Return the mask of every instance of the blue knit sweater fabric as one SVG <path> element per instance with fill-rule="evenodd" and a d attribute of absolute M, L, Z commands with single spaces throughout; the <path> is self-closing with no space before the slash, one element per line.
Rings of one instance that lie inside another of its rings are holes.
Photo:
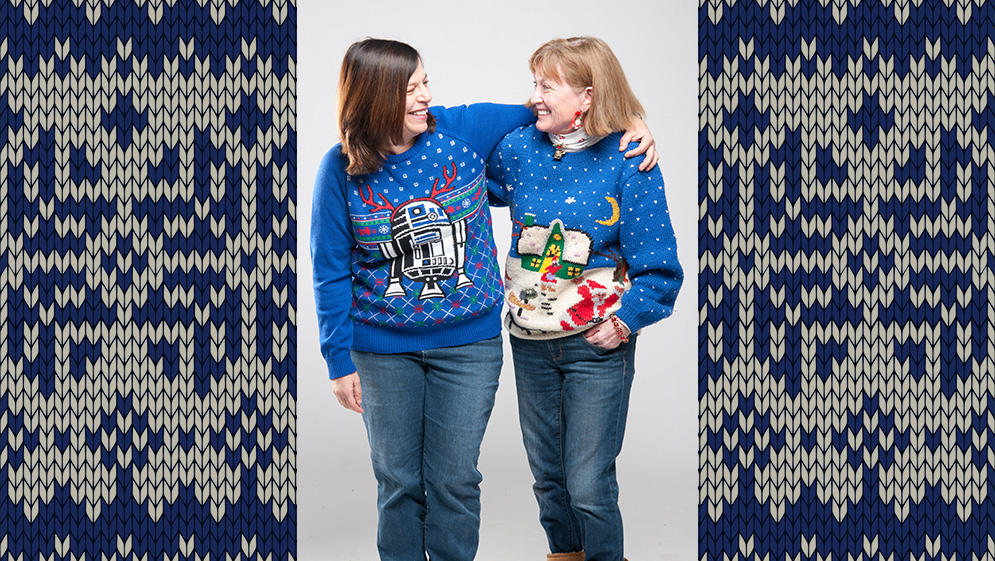
<path fill-rule="evenodd" d="M 488 163 L 489 189 L 493 202 L 509 204 L 513 222 L 511 247 L 506 266 L 505 295 L 509 310 L 504 322 L 513 336 L 538 339 L 561 337 L 581 332 L 615 315 L 634 332 L 670 315 L 684 276 L 677 259 L 677 245 L 666 202 L 663 179 L 658 166 L 648 172 L 637 171 L 641 158 L 625 159 L 617 149 L 622 135 L 618 132 L 579 152 L 567 152 L 557 161 L 549 136 L 530 125 L 507 135 L 492 153 Z"/>
<path fill-rule="evenodd" d="M 316 180 L 312 209 L 311 248 L 315 297 L 321 350 L 333 379 L 355 372 L 349 349 L 379 353 L 396 353 L 467 344 L 499 335 L 503 294 L 485 185 L 485 160 L 502 137 L 509 131 L 535 120 L 531 112 L 521 106 L 477 104 L 452 108 L 430 108 L 437 121 L 435 132 L 420 134 L 413 147 L 401 154 L 387 156 L 382 167 L 369 175 L 353 176 L 346 174 L 347 160 L 338 144 L 323 159 Z"/>

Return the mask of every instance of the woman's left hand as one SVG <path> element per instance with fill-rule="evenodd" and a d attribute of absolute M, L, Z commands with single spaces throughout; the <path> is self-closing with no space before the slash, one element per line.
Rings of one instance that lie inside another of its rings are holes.
<path fill-rule="evenodd" d="M 635 141 L 639 141 L 639 145 L 623 155 L 627 158 L 643 154 L 646 156 L 637 168 L 641 171 L 647 171 L 653 168 L 657 164 L 659 157 L 655 148 L 656 143 L 645 122 L 640 118 L 634 118 L 630 124 L 629 130 L 625 131 L 621 137 L 619 151 L 625 150 L 629 143 Z"/>
<path fill-rule="evenodd" d="M 604 321 L 583 333 L 588 342 L 596 346 L 607 349 L 614 349 L 623 341 L 610 321 Z M 626 337 L 629 335 L 627 326 L 622 325 L 622 329 Z"/>

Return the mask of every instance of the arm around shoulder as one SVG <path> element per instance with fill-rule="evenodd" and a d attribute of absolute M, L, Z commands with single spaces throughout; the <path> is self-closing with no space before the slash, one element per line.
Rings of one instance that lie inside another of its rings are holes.
<path fill-rule="evenodd" d="M 513 105 L 489 103 L 477 103 L 472 105 L 449 108 L 431 108 L 440 125 L 472 146 L 485 159 L 504 136 L 517 129 L 533 124 L 536 119 L 532 111 L 522 105 Z"/>

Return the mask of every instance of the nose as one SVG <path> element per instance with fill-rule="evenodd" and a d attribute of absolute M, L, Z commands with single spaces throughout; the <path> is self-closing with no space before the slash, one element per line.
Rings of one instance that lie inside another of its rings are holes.
<path fill-rule="evenodd" d="M 542 103 L 542 98 L 539 90 L 539 86 L 535 86 L 530 99 L 530 103 L 534 105 Z"/>
<path fill-rule="evenodd" d="M 432 99 L 432 95 L 429 88 L 427 84 L 423 84 L 419 89 L 417 97 L 416 95 L 416 100 L 422 103 L 429 103 Z"/>

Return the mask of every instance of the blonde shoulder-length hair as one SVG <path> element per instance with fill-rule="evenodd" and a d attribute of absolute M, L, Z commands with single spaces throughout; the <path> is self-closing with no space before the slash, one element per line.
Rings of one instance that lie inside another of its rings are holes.
<path fill-rule="evenodd" d="M 572 37 L 565 39 L 554 39 L 540 46 L 530 57 L 529 64 L 532 73 L 558 81 L 563 81 L 579 92 L 590 86 L 592 93 L 591 106 L 584 118 L 584 127 L 588 134 L 602 136 L 629 128 L 633 119 L 644 116 L 643 107 L 632 92 L 620 63 L 608 45 L 601 39 L 594 37 Z M 532 109 L 531 101 L 525 104 Z"/>

